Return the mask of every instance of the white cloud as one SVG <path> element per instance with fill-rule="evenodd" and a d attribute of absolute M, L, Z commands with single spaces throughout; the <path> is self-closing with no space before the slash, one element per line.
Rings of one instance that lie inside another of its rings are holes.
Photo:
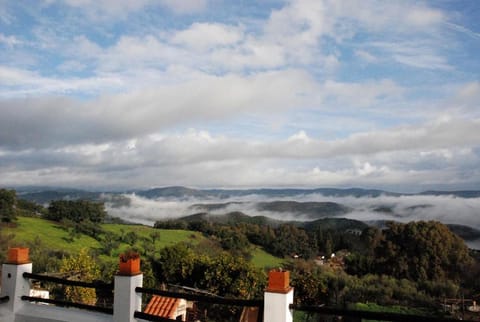
<path fill-rule="evenodd" d="M 56 2 L 60 2 L 72 7 L 84 10 L 88 17 L 95 20 L 110 18 L 121 19 L 125 19 L 130 13 L 134 13 L 150 6 L 156 6 L 160 5 L 177 14 L 191 14 L 200 12 L 206 9 L 208 5 L 208 0 L 183 0 L 179 1 L 173 0 L 161 0 L 157 1 L 147 0 L 137 0 L 133 1 L 129 0 L 44 0 L 44 4 L 51 5 Z"/>
<path fill-rule="evenodd" d="M 290 0 L 265 9 L 270 3 L 258 5 L 259 12 L 251 16 L 251 8 L 241 8 L 238 16 L 227 16 L 226 2 L 215 2 L 219 7 L 207 13 L 208 1 L 48 0 L 45 4 L 65 13 L 65 20 L 44 15 L 50 10 L 29 10 L 32 28 L 16 35 L 7 27 L 0 35 L 7 54 L 0 61 L 0 163 L 7 180 L 28 182 L 28 176 L 54 183 L 57 176 L 66 183 L 108 182 L 120 186 L 133 182 L 138 185 L 179 184 L 255 186 L 260 185 L 291 185 L 406 184 L 436 182 L 473 184 L 478 181 L 479 108 L 480 87 L 474 71 L 465 71 L 449 52 L 459 53 L 461 48 L 452 36 L 451 14 L 412 2 Z"/>
<path fill-rule="evenodd" d="M 436 55 L 420 54 L 396 54 L 392 56 L 397 62 L 414 67 L 427 69 L 438 70 L 451 70 L 454 68 L 450 65 L 449 65 L 445 58 Z"/>
<path fill-rule="evenodd" d="M 361 83 L 344 83 L 327 80 L 322 86 L 322 92 L 326 98 L 333 100 L 337 105 L 341 106 L 347 104 L 351 106 L 362 107 L 370 107 L 380 100 L 387 99 L 398 98 L 402 96 L 405 90 L 390 79 L 384 79 L 377 81 L 370 81 L 366 80 Z"/>
<path fill-rule="evenodd" d="M 117 19 L 123 19 L 127 17 L 129 13 L 143 9 L 153 1 L 149 0 L 137 0 L 133 1 L 127 0 L 56 0 L 58 2 L 60 2 L 72 7 L 84 10 L 88 17 L 95 20 L 99 20 L 114 17 Z M 50 5 L 56 2 L 55 0 L 54 0 L 50 0 L 46 3 Z"/>
<path fill-rule="evenodd" d="M 302 130 L 302 131 L 299 132 L 289 137 L 287 141 L 292 142 L 298 142 L 307 143 L 311 141 L 306 132 Z"/>
<path fill-rule="evenodd" d="M 276 113 L 302 104 L 305 98 L 302 94 L 313 89 L 315 84 L 308 74 L 295 70 L 261 73 L 245 77 L 230 75 L 223 77 L 204 76 L 198 79 L 184 83 L 153 87 L 135 92 L 105 96 L 82 103 L 71 100 L 57 99 L 8 100 L 0 102 L 0 106 L 3 116 L 0 120 L 5 132 L 1 144 L 16 145 L 23 141 L 33 147 L 40 143 L 55 146 L 60 143 L 81 143 L 116 140 L 138 135 L 142 136 L 187 123 L 191 121 L 214 120 L 229 118 L 249 111 L 270 112 Z M 39 91 L 47 93 L 57 93 L 62 91 L 87 90 L 95 91 L 117 81 L 116 79 L 103 78 L 60 80 L 44 78 L 33 73 L 4 67 L 0 73 L 5 84 L 21 85 L 20 89 L 14 89 L 18 94 Z M 38 128 L 39 132 L 32 135 L 20 129 Z M 22 109 L 23 113 L 8 113 L 13 109 Z M 58 114 L 58 119 L 51 120 L 52 111 Z M 18 130 L 11 129 L 8 124 L 18 124 Z M 38 118 L 22 117 L 35 114 Z M 51 132 L 52 127 L 57 127 L 57 133 Z M 59 137 L 58 132 L 64 131 L 64 135 Z M 85 132 L 84 128 L 92 129 Z"/>
<path fill-rule="evenodd" d="M 477 40 L 480 39 L 480 33 L 476 32 L 461 25 L 449 22 L 446 22 L 447 25 L 452 29 L 456 31 L 464 34 L 467 35 L 472 38 Z"/>
<path fill-rule="evenodd" d="M 183 14 L 190 14 L 202 11 L 206 9 L 208 5 L 208 0 L 184 0 L 180 1 L 176 0 L 160 0 L 162 4 L 170 9 L 176 13 Z"/>
<path fill-rule="evenodd" d="M 161 198 L 154 200 L 143 198 L 130 193 L 123 196 L 129 199 L 129 206 L 113 207 L 107 202 L 108 212 L 115 216 L 141 223 L 152 224 L 157 220 L 172 218 L 177 218 L 195 213 L 199 210 L 190 206 L 197 204 L 232 203 L 221 210 L 211 212 L 211 214 L 222 214 L 233 211 L 240 211 L 251 216 L 264 216 L 281 220 L 309 220 L 308 216 L 301 216 L 301 214 L 289 214 L 258 210 L 256 206 L 257 202 L 265 202 L 283 200 L 295 200 L 301 202 L 335 202 L 349 207 L 352 211 L 343 216 L 351 219 L 368 221 L 379 220 L 393 220 L 399 222 L 408 222 L 414 220 L 434 220 L 449 224 L 461 224 L 480 229 L 477 216 L 480 209 L 480 198 L 458 198 L 450 196 L 415 195 L 391 196 L 382 195 L 378 197 L 327 197 L 316 193 L 310 194 L 281 197 L 270 197 L 258 195 L 248 195 L 240 197 L 223 199 L 210 198 L 210 199 L 193 198 L 185 200 L 180 200 L 172 198 Z M 392 213 L 378 211 L 379 207 L 391 207 Z"/>
<path fill-rule="evenodd" d="M 42 176 L 47 182 L 54 181 L 55 175 L 63 175 L 65 169 L 71 168 L 73 173 L 61 179 L 87 183 L 87 178 L 93 178 L 90 184 L 100 183 L 108 175 L 110 184 L 121 186 L 129 183 L 135 186 L 168 185 L 229 186 L 295 186 L 342 185 L 379 186 L 383 185 L 424 186 L 439 184 L 446 185 L 476 185 L 480 174 L 477 166 L 480 156 L 472 147 L 480 146 L 480 137 L 476 133 L 480 120 L 451 120 L 416 126 L 353 135 L 343 140 L 323 141 L 309 137 L 302 131 L 284 140 L 247 140 L 212 134 L 207 131 L 190 130 L 184 133 L 172 134 L 161 133 L 105 143 L 69 145 L 52 148 L 31 148 L 22 150 L 0 149 L 0 164 L 9 169 L 9 174 L 5 178 L 6 183 L 15 180 L 10 175 L 17 174 L 20 181 L 29 174 L 35 173 L 34 177 Z M 53 129 L 52 133 L 70 134 L 59 126 L 54 116 L 60 113 L 53 110 L 49 113 L 55 125 L 42 124 Z M 12 129 L 2 123 L 2 128 L 7 131 L 0 136 L 7 139 Z M 40 129 L 33 129 L 29 131 L 41 139 Z M 105 131 L 94 127 L 88 131 Z M 76 111 L 70 109 L 72 116 Z"/>
<path fill-rule="evenodd" d="M 122 84 L 122 80 L 112 76 L 102 76 L 87 78 L 72 78 L 68 79 L 44 77 L 32 71 L 4 66 L 0 65 L 0 83 L 3 87 L 0 91 L 0 97 L 8 98 L 28 95 L 63 94 L 71 92 L 96 93 L 102 90 L 107 91 L 110 89 L 119 88 Z M 3 107 L 0 104 L 0 109 Z"/>
<path fill-rule="evenodd" d="M 188 29 L 176 32 L 171 38 L 171 43 L 182 45 L 194 50 L 204 51 L 219 46 L 223 46 L 232 45 L 242 40 L 243 36 L 243 31 L 239 28 L 221 24 L 203 23 L 193 23 Z"/>
<path fill-rule="evenodd" d="M 14 46 L 21 45 L 22 43 L 22 41 L 18 39 L 14 36 L 10 35 L 11 36 L 7 36 L 2 33 L 0 33 L 0 44 L 4 44 L 6 46 L 10 48 L 13 48 Z"/>
<path fill-rule="evenodd" d="M 415 26 L 424 27 L 430 25 L 438 25 L 446 20 L 445 15 L 441 11 L 429 8 L 425 8 L 417 7 L 407 12 L 406 17 L 406 21 L 410 23 Z"/>
<path fill-rule="evenodd" d="M 477 111 L 480 104 L 480 81 L 476 81 L 465 84 L 459 88 L 458 92 L 452 101 L 451 104 L 456 107 L 460 107 L 472 111 Z"/>
<path fill-rule="evenodd" d="M 355 50 L 354 52 L 356 56 L 369 63 L 373 63 L 378 61 L 378 58 L 372 54 L 367 51 L 363 50 Z"/>
<path fill-rule="evenodd" d="M 426 44 L 425 41 L 414 41 L 402 42 L 394 42 L 390 43 L 386 42 L 375 42 L 370 44 L 375 48 L 381 50 L 392 57 L 392 59 L 399 63 L 413 67 L 425 69 L 452 70 L 453 68 L 448 62 L 445 56 L 444 56 L 437 51 L 434 44 Z"/>

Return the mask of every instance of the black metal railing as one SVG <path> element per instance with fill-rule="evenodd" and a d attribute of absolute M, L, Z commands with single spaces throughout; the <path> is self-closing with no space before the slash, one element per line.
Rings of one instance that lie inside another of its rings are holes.
<path fill-rule="evenodd" d="M 404 322 L 404 321 L 415 322 L 447 322 L 460 321 L 456 319 L 437 317 L 396 313 L 382 312 L 378 312 L 355 310 L 351 310 L 331 308 L 320 306 L 313 306 L 297 305 L 291 304 L 289 309 L 312 313 L 317 313 L 321 315 L 329 315 L 346 317 L 364 319 L 379 321 Z M 464 322 L 472 322 L 474 321 L 462 320 Z"/>
<path fill-rule="evenodd" d="M 63 284 L 63 285 L 83 287 L 89 288 L 93 288 L 97 290 L 102 290 L 113 291 L 114 287 L 113 283 L 107 283 L 100 281 L 88 282 L 78 281 L 63 279 L 51 276 L 38 274 L 28 273 L 27 272 L 23 273 L 23 278 L 34 279 L 40 281 L 50 282 L 58 284 Z"/>
<path fill-rule="evenodd" d="M 217 296 L 210 296 L 186 293 L 166 291 L 156 289 L 137 287 L 134 290 L 138 293 L 153 295 L 158 295 L 173 298 L 184 299 L 190 301 L 202 302 L 203 303 L 231 306 L 248 307 L 259 307 L 258 322 L 263 322 L 264 299 L 256 299 L 248 300 L 232 298 L 228 298 Z M 149 314 L 142 312 L 136 311 L 133 317 L 144 319 L 150 321 L 158 321 L 163 322 L 176 321 L 170 319 Z"/>
<path fill-rule="evenodd" d="M 234 306 L 253 307 L 263 307 L 264 303 L 263 299 L 244 300 L 242 299 L 228 298 L 217 296 L 210 296 L 200 295 L 185 293 L 166 291 L 155 289 L 139 287 L 136 287 L 135 290 L 138 293 L 157 295 L 173 298 L 179 298 L 192 301 L 195 301 L 213 304 L 230 305 Z"/>
<path fill-rule="evenodd" d="M 98 291 L 105 291 L 112 292 L 114 288 L 114 283 L 107 283 L 100 281 L 88 282 L 69 280 L 45 275 L 35 274 L 26 272 L 22 274 L 24 278 L 32 279 L 45 282 L 48 282 L 70 286 L 84 287 L 88 288 L 92 288 Z M 94 311 L 109 314 L 113 314 L 113 308 L 109 307 L 105 307 L 90 305 L 86 304 L 60 300 L 52 299 L 46 299 L 38 297 L 26 296 L 22 296 L 21 299 L 27 301 L 52 304 L 63 307 L 72 307 Z"/>
<path fill-rule="evenodd" d="M 0 297 L 0 304 L 7 303 L 9 300 L 9 296 L 2 296 L 4 297 Z"/>

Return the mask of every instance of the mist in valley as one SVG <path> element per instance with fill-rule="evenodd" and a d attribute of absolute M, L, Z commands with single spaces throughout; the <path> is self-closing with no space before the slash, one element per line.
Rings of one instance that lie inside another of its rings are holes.
<path fill-rule="evenodd" d="M 176 198 L 172 197 L 152 199 L 144 198 L 134 194 L 126 194 L 122 197 L 129 201 L 118 205 L 113 202 L 107 202 L 106 207 L 109 214 L 131 222 L 152 225 L 158 220 L 174 219 L 202 212 L 207 212 L 212 215 L 224 214 L 238 211 L 250 216 L 262 216 L 285 221 L 307 221 L 325 217 L 334 217 L 327 214 L 314 218 L 310 215 L 299 212 L 278 212 L 259 210 L 257 206 L 259 202 L 287 201 L 306 202 L 334 202 L 349 208 L 345 214 L 333 216 L 369 222 L 391 220 L 402 222 L 425 220 L 435 220 L 447 224 L 453 224 L 469 226 L 476 229 L 480 229 L 480 198 L 465 198 L 450 196 L 414 195 L 391 196 L 383 195 L 376 197 L 332 197 L 319 194 L 310 194 L 290 196 L 274 197 L 254 194 L 231 198 Z M 214 209 L 206 211 L 204 205 L 211 205 L 215 203 Z"/>

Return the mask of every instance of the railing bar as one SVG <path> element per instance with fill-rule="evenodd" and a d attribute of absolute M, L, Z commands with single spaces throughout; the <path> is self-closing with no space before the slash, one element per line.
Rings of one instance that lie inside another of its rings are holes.
<path fill-rule="evenodd" d="M 157 322 L 171 322 L 171 321 L 175 322 L 177 320 L 174 320 L 158 316 L 145 313 L 137 311 L 135 311 L 134 314 L 134 318 L 144 319 L 145 320 Z"/>
<path fill-rule="evenodd" d="M 7 303 L 9 300 L 9 296 L 7 295 L 8 296 L 4 296 L 0 298 L 0 304 Z"/>
<path fill-rule="evenodd" d="M 113 283 L 106 283 L 98 281 L 96 282 L 90 282 L 76 281 L 68 280 L 50 276 L 35 274 L 26 272 L 22 274 L 24 278 L 35 279 L 40 281 L 44 281 L 73 286 L 77 286 L 91 288 L 107 290 L 113 290 L 114 288 Z"/>
<path fill-rule="evenodd" d="M 301 311 L 318 313 L 328 315 L 335 315 L 353 317 L 376 320 L 380 320 L 396 322 L 401 322 L 405 321 L 414 322 L 447 322 L 458 321 L 457 319 L 434 317 L 395 313 L 385 312 L 377 312 L 354 310 L 348 310 L 331 308 L 315 306 L 307 306 L 295 305 L 291 304 L 290 309 Z M 465 322 L 474 322 L 472 321 L 462 320 Z"/>
<path fill-rule="evenodd" d="M 27 301 L 45 303 L 52 304 L 63 307 L 72 307 L 89 310 L 90 311 L 95 311 L 108 314 L 113 315 L 113 308 L 108 308 L 95 306 L 84 304 L 64 301 L 34 297 L 26 296 L 22 296 L 20 300 Z"/>
<path fill-rule="evenodd" d="M 260 306 L 258 311 L 257 322 L 263 322 L 264 314 L 264 306 L 262 306 L 264 305 Z"/>
<path fill-rule="evenodd" d="M 233 299 L 221 297 L 214 297 L 201 295 L 197 295 L 184 293 L 165 291 L 140 287 L 136 287 L 135 292 L 142 293 L 158 295 L 174 298 L 182 298 L 188 300 L 193 300 L 208 303 L 215 304 L 232 305 L 236 306 L 257 307 L 263 307 L 265 301 L 261 300 L 251 300 Z"/>

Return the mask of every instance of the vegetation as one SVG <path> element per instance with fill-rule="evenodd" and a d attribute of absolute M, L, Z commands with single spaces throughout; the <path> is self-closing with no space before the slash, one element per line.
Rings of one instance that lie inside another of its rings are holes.
<path fill-rule="evenodd" d="M 436 305 L 437 299 L 457 297 L 460 293 L 473 294 L 478 291 L 478 287 L 469 287 L 478 284 L 478 264 L 473 267 L 474 261 L 462 239 L 451 232 L 448 227 L 438 222 L 414 222 L 406 224 L 389 223 L 385 230 L 367 227 L 362 231 L 352 222 L 342 219 L 323 219 L 304 227 L 291 223 L 258 224 L 244 220 L 242 216 L 235 215 L 241 222 L 232 222 L 225 218 L 218 220 L 211 220 L 208 216 L 197 215 L 175 221 L 157 222 L 155 226 L 165 228 L 183 227 L 201 232 L 213 240 L 218 240 L 223 250 L 235 253 L 239 250 L 245 250 L 246 241 L 271 253 L 290 260 L 277 264 L 290 270 L 296 294 L 295 298 L 298 303 L 314 305 L 323 304 L 343 307 L 349 303 L 376 303 L 383 306 L 420 306 L 431 312 Z M 312 260 L 320 254 L 328 254 L 343 250 L 341 258 L 329 258 L 316 262 Z M 299 258 L 294 261 L 292 254 Z"/>
<path fill-rule="evenodd" d="M 355 274 L 375 273 L 387 275 L 400 279 L 405 279 L 417 281 L 450 281 L 459 282 L 466 271 L 470 270 L 473 264 L 473 260 L 470 255 L 467 247 L 462 239 L 453 233 L 444 225 L 438 222 L 425 222 L 421 221 L 406 224 L 388 223 L 388 229 L 382 231 L 370 227 L 364 234 L 364 240 L 369 250 L 355 257 L 351 257 L 349 263 L 349 272 Z"/>
<path fill-rule="evenodd" d="M 101 275 L 99 266 L 88 253 L 86 249 L 82 249 L 77 255 L 67 257 L 63 259 L 59 269 L 61 273 L 71 274 L 70 279 L 86 282 L 92 282 L 99 279 Z M 63 292 L 65 295 L 66 300 L 78 303 L 82 303 L 92 305 L 96 304 L 96 289 L 72 286 L 65 286 Z"/>
<path fill-rule="evenodd" d="M 200 254 L 185 243 L 180 243 L 170 247 L 163 248 L 153 260 L 154 270 L 157 280 L 164 281 L 165 283 L 185 286 L 200 289 L 211 293 L 228 297 L 248 299 L 261 297 L 266 284 L 266 276 L 264 271 L 255 267 L 249 262 L 241 257 L 235 256 L 228 252 L 223 251 L 213 254 Z M 226 311 L 213 306 L 208 309 L 210 317 L 217 321 L 238 321 L 241 309 L 233 307 Z"/>
<path fill-rule="evenodd" d="M 240 213 L 233 213 L 219 221 L 214 221 L 201 214 L 177 220 L 156 223 L 155 228 L 138 225 L 104 223 L 107 218 L 103 204 L 90 201 L 72 201 L 52 202 L 47 209 L 34 203 L 18 200 L 14 192 L 0 190 L 2 222 L 0 233 L 0 256 L 5 256 L 7 244 L 30 246 L 35 272 L 57 272 L 83 280 L 100 279 L 109 282 L 116 270 L 119 254 L 131 250 L 141 254 L 145 287 L 158 287 L 162 284 L 181 285 L 228 297 L 252 298 L 261 297 L 266 283 L 266 268 L 280 266 L 291 271 L 291 282 L 295 289 L 295 301 L 299 304 L 362 308 L 363 303 L 371 303 L 367 308 L 396 312 L 408 307 L 407 313 L 416 314 L 415 307 L 421 307 L 420 312 L 433 313 L 439 299 L 457 297 L 460 293 L 469 296 L 480 293 L 480 256 L 469 251 L 462 240 L 441 223 L 433 222 L 389 223 L 384 230 L 360 226 L 355 222 L 344 219 L 322 219 L 302 226 L 297 223 L 280 223 L 259 218 L 247 219 Z M 95 295 L 78 288 L 66 289 L 53 294 L 84 303 L 95 303 Z M 228 321 L 239 314 L 238 309 L 231 308 L 226 312 L 213 307 L 208 312 L 218 320 Z M 334 251 L 338 256 L 330 256 Z"/>
<path fill-rule="evenodd" d="M 49 203 L 48 212 L 43 216 L 47 219 L 59 222 L 63 220 L 69 220 L 76 223 L 87 221 L 94 223 L 101 223 L 106 216 L 106 212 L 103 203 L 99 203 L 83 200 L 56 200 Z"/>
<path fill-rule="evenodd" d="M 252 258 L 251 261 L 256 267 L 261 268 L 274 268 L 283 267 L 287 262 L 287 261 L 278 257 L 276 257 L 267 252 L 262 248 L 257 246 L 253 250 L 251 254 Z"/>
<path fill-rule="evenodd" d="M 0 221 L 4 223 L 8 223 L 13 222 L 16 218 L 16 202 L 17 204 L 16 194 L 15 190 L 0 189 Z"/>

